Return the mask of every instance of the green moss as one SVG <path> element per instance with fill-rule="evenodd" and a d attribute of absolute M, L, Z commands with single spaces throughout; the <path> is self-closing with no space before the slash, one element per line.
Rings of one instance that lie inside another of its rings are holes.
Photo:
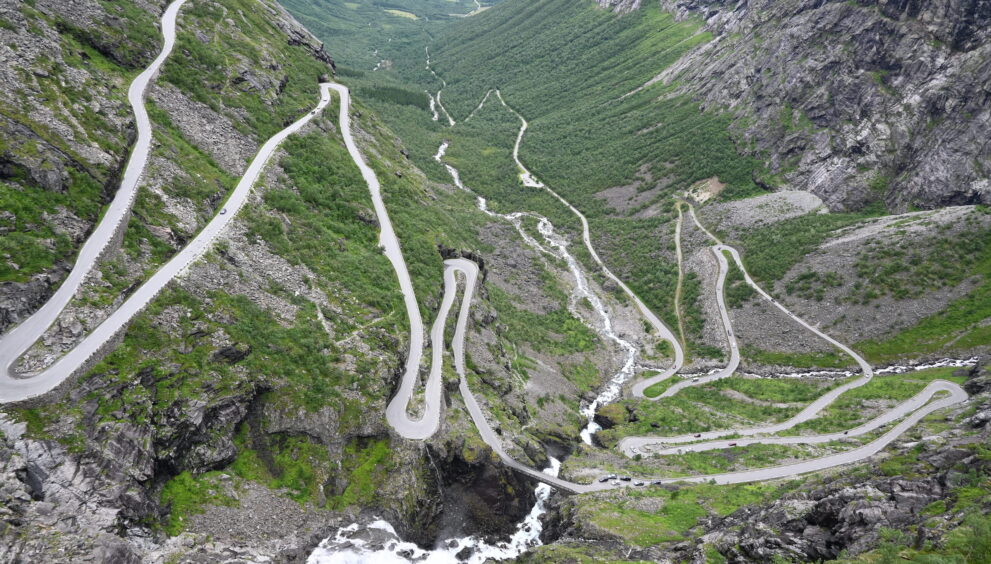
<path fill-rule="evenodd" d="M 192 515 L 202 513 L 207 505 L 221 505 L 232 506 L 236 505 L 236 500 L 220 492 L 221 487 L 217 484 L 216 479 L 220 476 L 221 472 L 209 472 L 195 477 L 190 472 L 183 472 L 166 482 L 160 493 L 160 501 L 169 511 L 164 528 L 169 535 L 177 535 L 184 529 L 187 519 Z"/>
<path fill-rule="evenodd" d="M 378 496 L 378 488 L 393 469 L 392 450 L 388 439 L 376 439 L 370 441 L 354 440 L 345 447 L 341 464 L 341 469 L 337 474 L 339 480 L 343 479 L 347 485 L 340 495 L 328 499 L 328 506 L 337 509 L 349 507 L 369 507 Z"/>

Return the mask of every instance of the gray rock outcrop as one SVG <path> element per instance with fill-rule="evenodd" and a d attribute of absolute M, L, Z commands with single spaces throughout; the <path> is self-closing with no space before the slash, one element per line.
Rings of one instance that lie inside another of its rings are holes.
<path fill-rule="evenodd" d="M 875 0 L 813 2 L 805 0 L 734 2 L 719 0 L 662 0 L 662 6 L 682 17 L 702 17 L 715 40 L 697 47 L 658 78 L 677 79 L 708 108 L 727 109 L 737 116 L 737 133 L 752 154 L 765 157 L 771 172 L 783 176 L 785 186 L 815 192 L 833 209 L 856 209 L 881 200 L 891 210 L 904 211 L 912 206 L 927 208 L 949 205 L 991 203 L 991 147 L 985 142 L 991 122 L 991 3 L 970 1 L 902 2 Z"/>

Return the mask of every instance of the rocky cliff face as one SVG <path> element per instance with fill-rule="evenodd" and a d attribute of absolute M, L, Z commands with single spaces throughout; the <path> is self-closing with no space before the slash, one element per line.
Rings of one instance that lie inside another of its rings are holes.
<path fill-rule="evenodd" d="M 716 39 L 690 52 L 661 77 L 683 79 L 686 89 L 712 108 L 725 108 L 735 114 L 739 149 L 765 159 L 774 176 L 763 183 L 812 191 L 834 209 L 855 209 L 881 200 L 891 210 L 991 202 L 991 147 L 986 141 L 991 122 L 991 4 L 980 0 L 816 2 L 801 0 L 774 1 L 664 0 L 661 6 L 683 17 L 702 18 Z"/>

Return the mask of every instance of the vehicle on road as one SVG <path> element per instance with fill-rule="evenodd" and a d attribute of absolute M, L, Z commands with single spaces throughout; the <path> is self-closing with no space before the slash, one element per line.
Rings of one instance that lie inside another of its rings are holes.
<path fill-rule="evenodd" d="M 703 435 L 700 433 L 696 433 L 694 436 L 694 438 L 699 438 Z"/>
<path fill-rule="evenodd" d="M 633 483 L 636 486 L 644 486 L 645 484 L 645 482 L 639 480 Z"/>
<path fill-rule="evenodd" d="M 227 213 L 227 208 L 225 207 L 226 208 L 222 208 L 221 212 L 220 210 L 220 215 L 223 215 Z"/>
<path fill-rule="evenodd" d="M 736 442 L 732 442 L 728 444 L 728 446 L 733 447 L 737 446 L 737 444 Z"/>
<path fill-rule="evenodd" d="M 614 480 L 618 477 L 614 474 L 610 474 L 600 478 L 599 482 L 603 483 L 612 480 Z"/>
<path fill-rule="evenodd" d="M 694 383 L 697 383 L 699 380 L 699 378 L 697 377 L 693 377 L 691 381 Z"/>
<path fill-rule="evenodd" d="M 622 476 L 618 478 L 620 479 L 619 480 L 626 482 L 629 482 L 633 479 L 629 476 Z"/>

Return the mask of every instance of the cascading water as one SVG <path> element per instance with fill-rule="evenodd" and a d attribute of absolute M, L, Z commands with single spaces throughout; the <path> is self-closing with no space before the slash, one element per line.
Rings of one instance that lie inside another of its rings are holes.
<path fill-rule="evenodd" d="M 527 550 L 541 544 L 540 535 L 542 531 L 541 517 L 546 511 L 546 502 L 551 492 L 551 487 L 542 483 L 535 488 L 536 502 L 529 513 L 517 526 L 512 536 L 506 541 L 489 543 L 475 536 L 446 539 L 434 550 L 425 550 L 410 542 L 402 541 L 391 524 L 381 519 L 363 527 L 356 523 L 339 529 L 335 535 L 324 540 L 308 557 L 306 564 L 399 564 L 411 562 L 421 564 L 453 564 L 457 563 L 480 564 L 489 560 L 503 560 L 515 558 Z M 551 457 L 550 466 L 542 471 L 550 476 L 557 476 L 561 462 Z"/>
<path fill-rule="evenodd" d="M 499 217 L 513 224 L 526 243 L 536 249 L 565 261 L 575 280 L 574 291 L 569 300 L 569 309 L 578 319 L 583 319 L 578 310 L 577 305 L 581 299 L 587 299 L 599 319 L 598 325 L 590 324 L 592 328 L 624 350 L 625 356 L 622 367 L 592 402 L 582 408 L 581 413 L 587 418 L 587 424 L 580 433 L 583 443 L 592 444 L 592 435 L 602 428 L 594 420 L 595 413 L 599 406 L 615 400 L 621 393 L 623 384 L 635 374 L 637 350 L 633 344 L 619 336 L 615 331 L 605 306 L 597 294 L 591 290 L 588 280 L 577 260 L 568 250 L 566 240 L 556 234 L 552 223 L 545 217 L 535 213 L 517 212 L 510 214 L 498 214 L 488 209 L 486 200 L 466 187 L 461 180 L 459 170 L 441 161 L 450 143 L 444 141 L 434 156 L 435 161 L 443 163 L 457 187 L 474 195 L 479 209 L 492 217 Z M 522 220 L 525 216 L 537 219 L 537 228 L 547 246 L 540 244 L 523 228 Z M 521 177 L 524 183 L 536 188 L 543 185 L 525 170 Z M 525 123 L 521 128 L 520 136 L 525 130 Z"/>

